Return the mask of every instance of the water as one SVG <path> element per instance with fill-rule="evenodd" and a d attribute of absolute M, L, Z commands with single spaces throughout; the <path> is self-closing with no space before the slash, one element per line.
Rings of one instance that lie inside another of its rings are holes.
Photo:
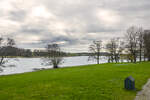
<path fill-rule="evenodd" d="M 40 58 L 19 58 L 15 59 L 17 58 L 13 58 L 7 61 L 9 62 L 5 64 L 7 67 L 3 68 L 3 72 L 0 73 L 0 75 L 5 75 L 19 73 L 30 72 L 35 70 L 33 69 L 37 69 L 46 68 L 44 69 L 52 68 L 52 65 L 47 66 L 42 64 L 43 62 L 44 61 Z M 88 61 L 88 56 L 78 56 L 76 57 L 65 57 L 64 59 L 64 63 L 59 66 L 60 67 L 66 67 L 77 66 L 81 65 L 96 64 L 96 61 Z M 107 61 L 103 56 L 102 59 L 101 58 L 100 63 L 106 63 Z"/>

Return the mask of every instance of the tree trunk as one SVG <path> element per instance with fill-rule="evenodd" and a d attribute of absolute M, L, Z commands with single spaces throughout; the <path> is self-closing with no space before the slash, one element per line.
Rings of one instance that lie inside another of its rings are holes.
<path fill-rule="evenodd" d="M 150 61 L 150 54 L 148 54 L 148 61 Z"/>
<path fill-rule="evenodd" d="M 54 65 L 53 68 L 58 68 L 58 66 L 56 65 Z"/>
<path fill-rule="evenodd" d="M 99 64 L 99 55 L 97 59 L 97 64 Z"/>
<path fill-rule="evenodd" d="M 98 50 L 97 60 L 97 64 L 99 64 L 99 61 L 100 57 L 99 59 L 100 55 L 100 51 Z"/>
<path fill-rule="evenodd" d="M 108 62 L 109 64 L 110 62 L 110 57 L 109 55 Z"/>
<path fill-rule="evenodd" d="M 136 63 L 136 55 L 134 53 L 134 63 Z"/>
<path fill-rule="evenodd" d="M 113 63 L 114 60 L 113 55 L 112 53 L 111 55 L 111 62 Z"/>
<path fill-rule="evenodd" d="M 3 63 L 4 58 L 3 55 L 0 61 L 0 65 L 4 64 Z"/>
<path fill-rule="evenodd" d="M 144 61 L 146 61 L 146 53 L 144 49 Z"/>
<path fill-rule="evenodd" d="M 142 60 L 142 51 L 140 46 L 140 63 Z"/>

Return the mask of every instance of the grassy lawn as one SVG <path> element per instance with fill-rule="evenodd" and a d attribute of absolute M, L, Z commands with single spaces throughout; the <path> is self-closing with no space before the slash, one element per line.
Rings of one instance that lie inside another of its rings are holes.
<path fill-rule="evenodd" d="M 149 61 L 144 63 L 136 64 L 111 64 L 89 65 L 79 67 L 65 68 L 64 68 L 52 70 L 46 70 L 40 71 L 21 74 L 16 75 L 0 76 L 0 100 L 134 100 L 134 98 L 136 94 L 142 87 L 147 81 L 150 76 L 150 65 Z M 134 77 L 136 86 L 136 91 L 128 91 L 124 89 L 124 79 L 130 75 Z"/>

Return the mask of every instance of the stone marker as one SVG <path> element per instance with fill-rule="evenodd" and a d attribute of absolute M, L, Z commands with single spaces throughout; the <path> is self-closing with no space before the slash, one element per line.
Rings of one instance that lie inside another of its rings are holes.
<path fill-rule="evenodd" d="M 133 77 L 131 76 L 130 76 L 126 78 L 125 81 L 124 86 L 125 84 L 125 89 L 132 90 L 136 89 L 135 88 L 135 81 Z"/>

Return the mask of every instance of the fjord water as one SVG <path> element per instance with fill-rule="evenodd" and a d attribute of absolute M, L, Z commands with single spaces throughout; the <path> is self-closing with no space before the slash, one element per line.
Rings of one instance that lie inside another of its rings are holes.
<path fill-rule="evenodd" d="M 35 70 L 33 69 L 37 69 L 46 68 L 44 69 L 52 68 L 52 65 L 45 65 L 42 59 L 43 58 L 12 58 L 7 61 L 9 62 L 4 65 L 7 67 L 3 68 L 3 72 L 0 73 L 0 75 L 5 75 L 19 73 L 30 72 Z M 96 61 L 92 60 L 93 61 L 88 61 L 88 56 L 77 56 L 75 57 L 65 57 L 63 63 L 58 67 L 69 67 L 82 65 L 95 64 L 96 64 Z M 108 60 L 104 57 L 102 57 L 100 61 L 100 63 L 106 63 L 107 61 Z"/>

